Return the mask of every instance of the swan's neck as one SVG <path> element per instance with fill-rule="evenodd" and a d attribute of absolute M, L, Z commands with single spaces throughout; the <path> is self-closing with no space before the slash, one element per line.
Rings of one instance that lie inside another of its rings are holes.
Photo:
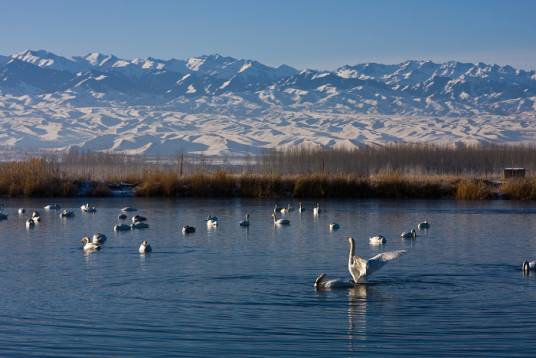
<path fill-rule="evenodd" d="M 350 240 L 349 247 L 349 264 L 351 261 L 353 256 L 355 256 L 355 249 L 354 240 Z"/>

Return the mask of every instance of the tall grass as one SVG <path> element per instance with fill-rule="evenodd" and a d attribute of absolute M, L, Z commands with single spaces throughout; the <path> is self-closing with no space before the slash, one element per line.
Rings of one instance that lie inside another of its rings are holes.
<path fill-rule="evenodd" d="M 515 200 L 536 200 L 536 178 L 514 178 L 503 182 L 500 188 L 500 192 L 504 195 L 505 198 Z"/>
<path fill-rule="evenodd" d="M 393 199 L 414 198 L 452 198 L 468 200 L 482 200 L 501 196 L 508 199 L 536 200 L 536 180 L 531 178 L 504 181 L 499 187 L 493 180 L 499 179 L 504 166 L 524 166 L 529 174 L 536 169 L 536 147 L 526 146 L 434 146 L 422 144 L 379 147 L 364 147 L 360 149 L 327 149 L 307 147 L 297 147 L 269 152 L 257 157 L 248 157 L 240 165 L 227 160 L 211 161 L 208 157 L 179 155 L 166 159 L 116 154 L 73 151 L 54 158 L 32 158 L 22 161 L 0 162 L 0 196 L 74 196 L 84 187 L 83 195 L 107 196 L 112 194 L 109 185 L 125 182 L 136 186 L 136 195 L 170 197 L 240 197 L 263 198 L 275 197 L 314 198 L 389 198 Z"/>
<path fill-rule="evenodd" d="M 73 182 L 67 179 L 59 169 L 56 162 L 42 158 L 35 158 L 24 161 L 8 162 L 0 163 L 0 195 L 13 197 L 20 196 L 70 196 L 75 194 L 77 189 Z"/>
<path fill-rule="evenodd" d="M 492 188 L 489 183 L 479 179 L 463 179 L 458 182 L 456 192 L 455 198 L 459 200 L 480 200 L 489 199 L 493 197 L 493 192 Z"/>

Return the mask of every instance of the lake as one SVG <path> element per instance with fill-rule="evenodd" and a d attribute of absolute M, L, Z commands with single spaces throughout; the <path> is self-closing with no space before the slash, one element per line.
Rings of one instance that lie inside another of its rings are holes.
<path fill-rule="evenodd" d="M 320 201 L 323 213 L 315 220 L 311 208 L 314 202 L 304 202 L 310 211 L 289 213 L 289 227 L 274 227 L 270 216 L 275 202 L 267 200 L 173 200 L 126 198 L 106 199 L 2 200 L 10 219 L 0 222 L 0 356 L 70 357 L 85 356 L 141 357 L 188 356 L 408 356 L 533 356 L 536 346 L 536 273 L 525 277 L 520 269 L 524 258 L 536 258 L 536 203 L 499 201 L 473 202 L 439 201 Z M 347 277 L 348 234 L 356 238 L 356 254 L 368 258 L 380 252 L 403 249 L 408 252 L 371 277 L 368 284 L 356 288 L 316 292 L 312 284 L 321 271 L 333 277 Z M 123 206 L 133 206 L 148 219 L 149 229 L 115 233 L 112 229 Z M 81 236 L 98 231 L 109 236 L 101 251 L 88 254 L 82 251 Z M 34 229 L 25 229 L 24 218 L 17 215 L 17 207 L 39 208 L 42 220 Z M 427 232 L 419 231 L 416 241 L 403 241 L 398 236 L 426 218 L 432 225 Z M 41 208 L 52 201 L 75 211 L 75 218 L 60 219 L 57 211 L 46 211 Z M 368 246 L 369 235 L 381 233 L 388 239 L 383 248 Z M 205 219 L 210 213 L 219 217 L 220 225 L 215 229 L 207 229 Z M 82 214 L 79 206 L 87 200 L 98 208 L 95 214 Z M 137 253 L 141 241 L 148 240 L 154 252 L 144 256 Z M 245 229 L 237 224 L 247 210 L 251 216 L 251 226 Z M 179 230 L 183 224 L 194 225 L 198 231 L 185 237 Z M 328 230 L 329 222 L 339 222 L 341 229 L 332 233 Z"/>

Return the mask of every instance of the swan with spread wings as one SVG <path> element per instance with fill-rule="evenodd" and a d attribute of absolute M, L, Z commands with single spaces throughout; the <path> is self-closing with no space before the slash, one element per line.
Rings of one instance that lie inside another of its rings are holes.
<path fill-rule="evenodd" d="M 371 275 L 383 267 L 386 263 L 399 257 L 407 251 L 403 250 L 400 250 L 385 252 L 379 254 L 367 260 L 355 255 L 355 242 L 352 237 L 348 237 L 349 247 L 348 268 L 349 272 L 352 277 L 352 281 L 341 279 L 328 279 L 325 274 L 321 274 L 315 281 L 315 286 L 317 289 L 328 288 L 343 288 L 366 282 L 367 277 Z"/>

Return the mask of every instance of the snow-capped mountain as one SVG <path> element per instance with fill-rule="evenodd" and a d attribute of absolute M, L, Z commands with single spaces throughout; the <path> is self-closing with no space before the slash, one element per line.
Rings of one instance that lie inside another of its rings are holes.
<path fill-rule="evenodd" d="M 207 55 L 185 59 L 126 59 L 96 52 L 68 58 L 43 50 L 29 50 L 0 58 L 0 145 L 22 148 L 60 149 L 75 145 L 97 150 L 114 150 L 135 153 L 167 153 L 185 150 L 213 154 L 255 152 L 264 147 L 309 143 L 328 145 L 354 145 L 395 141 L 456 141 L 477 142 L 508 141 L 530 141 L 536 139 L 536 130 L 532 129 L 536 112 L 536 73 L 505 66 L 456 62 L 407 61 L 399 64 L 368 63 L 343 66 L 333 71 L 307 69 L 300 71 L 286 65 L 271 67 L 257 61 L 218 55 Z M 450 124 L 449 130 L 434 127 L 443 121 Z M 370 133 L 365 134 L 367 125 L 375 117 Z M 207 127 L 212 134 L 210 138 L 203 137 Z M 459 132 L 454 128 L 469 120 Z M 390 123 L 397 123 L 403 127 L 391 128 Z M 515 132 L 516 125 L 523 129 L 521 133 Z M 399 123 L 395 118 L 405 118 Z"/>

